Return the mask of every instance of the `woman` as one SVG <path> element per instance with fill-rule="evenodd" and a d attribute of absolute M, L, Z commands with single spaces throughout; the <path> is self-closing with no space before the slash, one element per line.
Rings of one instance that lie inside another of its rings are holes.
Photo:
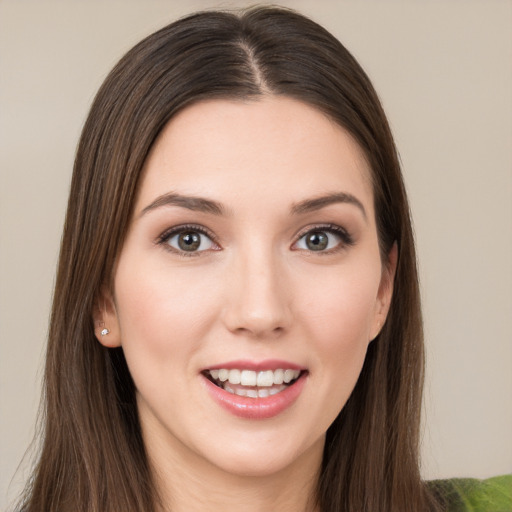
<path fill-rule="evenodd" d="M 109 75 L 95 99 L 78 148 L 63 239 L 50 329 L 45 378 L 45 434 L 40 460 L 24 502 L 23 510 L 259 510 L 263 508 L 328 512 L 342 510 L 437 510 L 436 499 L 420 480 L 418 465 L 418 434 L 423 366 L 421 319 L 414 249 L 407 203 L 393 140 L 379 101 L 365 73 L 338 41 L 316 24 L 293 12 L 276 9 L 253 9 L 242 14 L 204 13 L 190 16 L 155 33 L 131 50 Z"/>

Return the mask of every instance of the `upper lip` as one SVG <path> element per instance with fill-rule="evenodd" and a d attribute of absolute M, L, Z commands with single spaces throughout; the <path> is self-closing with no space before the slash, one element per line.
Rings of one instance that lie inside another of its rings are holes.
<path fill-rule="evenodd" d="M 274 370 L 281 369 L 306 370 L 306 367 L 289 361 L 274 359 L 269 359 L 260 361 L 244 360 L 234 360 L 217 364 L 204 368 L 202 371 L 218 369 L 240 369 L 256 371 Z"/>

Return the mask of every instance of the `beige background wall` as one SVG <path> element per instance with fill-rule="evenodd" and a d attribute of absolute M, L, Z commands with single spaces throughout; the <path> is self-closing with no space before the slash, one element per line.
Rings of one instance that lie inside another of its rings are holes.
<path fill-rule="evenodd" d="M 462 475 L 481 477 L 512 471 L 512 28 L 512 2 L 505 0 L 370 1 L 302 1 L 280 3 L 300 9 L 333 31 L 365 66 L 382 98 L 397 139 L 413 209 L 419 250 L 425 313 L 428 358 L 423 451 L 424 476 L 428 478 Z M 118 58 L 143 36 L 185 13 L 202 7 L 243 5 L 243 2 L 185 1 L 0 1 L 0 401 L 0 508 L 4 509 L 9 482 L 32 436 L 40 383 L 42 357 L 54 271 L 75 145 L 88 107 L 99 84 Z M 11 484 L 10 496 L 14 495 L 26 475 L 24 465 Z"/>

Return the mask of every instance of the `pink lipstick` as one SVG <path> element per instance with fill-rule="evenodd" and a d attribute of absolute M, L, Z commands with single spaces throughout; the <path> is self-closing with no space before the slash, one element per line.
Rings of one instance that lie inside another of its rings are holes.
<path fill-rule="evenodd" d="M 236 416 L 249 419 L 267 419 L 278 415 L 291 406 L 299 396 L 302 391 L 306 381 L 308 373 L 306 369 L 296 364 L 280 360 L 268 360 L 259 362 L 239 360 L 222 363 L 212 366 L 201 372 L 206 388 L 213 400 L 226 410 Z"/>

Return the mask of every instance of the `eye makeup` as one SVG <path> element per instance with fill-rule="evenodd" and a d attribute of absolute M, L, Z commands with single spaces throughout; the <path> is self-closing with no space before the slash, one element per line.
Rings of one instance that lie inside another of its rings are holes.
<path fill-rule="evenodd" d="M 297 236 L 297 240 L 292 246 L 292 250 L 300 250 L 309 251 L 313 253 L 321 255 L 332 254 L 351 246 L 353 246 L 355 242 L 351 234 L 344 228 L 336 224 L 328 223 L 326 224 L 319 224 L 307 227 L 301 230 Z M 299 243 L 304 239 L 305 247 L 298 247 Z M 336 244 L 332 247 L 328 246 L 334 242 Z M 334 239 L 338 239 L 337 243 Z"/>
<path fill-rule="evenodd" d="M 200 224 L 180 224 L 164 231 L 154 243 L 177 255 L 185 257 L 200 256 L 205 252 L 222 250 L 214 233 Z M 354 237 L 344 228 L 334 223 L 320 223 L 305 227 L 296 235 L 295 240 L 291 246 L 291 250 L 308 252 L 320 255 L 330 255 L 354 245 Z"/>
<path fill-rule="evenodd" d="M 216 237 L 212 232 L 203 226 L 195 224 L 183 224 L 169 228 L 156 239 L 156 244 L 173 253 L 185 257 L 191 257 L 198 256 L 207 251 L 219 251 L 221 248 L 216 241 Z M 177 240 L 178 247 L 172 245 L 170 241 L 183 234 L 183 238 Z"/>

